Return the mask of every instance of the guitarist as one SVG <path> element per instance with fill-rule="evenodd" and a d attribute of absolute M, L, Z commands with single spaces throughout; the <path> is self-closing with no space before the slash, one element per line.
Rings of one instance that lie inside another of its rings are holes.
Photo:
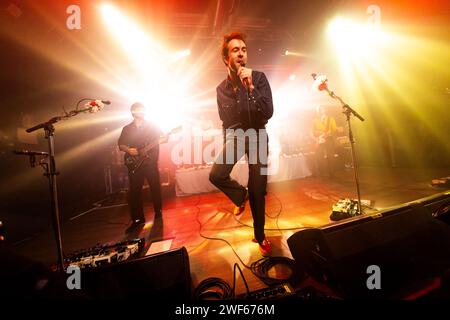
<path fill-rule="evenodd" d="M 147 156 L 137 170 L 132 170 L 128 169 L 129 181 L 129 205 L 132 222 L 126 231 L 127 233 L 145 224 L 142 195 L 142 188 L 144 183 L 144 179 L 147 179 L 151 192 L 155 215 L 155 219 L 162 218 L 162 202 L 160 180 L 158 167 L 159 147 L 159 142 L 146 153 Z M 163 137 L 161 130 L 151 123 L 145 120 L 145 106 L 141 103 L 136 102 L 131 107 L 131 113 L 134 119 L 131 123 L 125 126 L 122 130 L 118 143 L 120 150 L 125 152 L 127 157 L 133 157 L 144 156 L 139 152 L 139 148 L 143 147 L 147 143 L 160 139 L 160 142 L 166 142 L 169 137 Z"/>
<path fill-rule="evenodd" d="M 329 117 L 327 110 L 323 107 L 319 105 L 316 109 L 316 116 L 313 121 L 312 136 L 315 142 L 316 147 L 316 151 L 317 165 L 319 173 L 323 175 L 324 171 L 326 171 L 331 178 L 333 175 L 332 164 L 332 160 L 335 156 L 335 138 L 337 129 L 336 124 L 334 117 Z M 326 170 L 323 169 L 326 167 Z"/>

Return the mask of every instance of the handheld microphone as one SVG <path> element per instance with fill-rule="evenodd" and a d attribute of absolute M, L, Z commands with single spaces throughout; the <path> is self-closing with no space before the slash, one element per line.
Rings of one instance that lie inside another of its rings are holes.
<path fill-rule="evenodd" d="M 250 86 L 249 80 L 246 76 L 246 78 L 243 78 L 242 81 L 244 85 L 245 85 L 248 90 Z M 239 66 L 238 71 L 238 73 L 241 67 L 245 67 L 245 63 L 242 61 L 238 64 L 240 64 L 240 68 Z"/>
<path fill-rule="evenodd" d="M 243 81 L 245 86 L 249 89 L 250 85 L 249 80 L 248 78 L 244 78 Z"/>

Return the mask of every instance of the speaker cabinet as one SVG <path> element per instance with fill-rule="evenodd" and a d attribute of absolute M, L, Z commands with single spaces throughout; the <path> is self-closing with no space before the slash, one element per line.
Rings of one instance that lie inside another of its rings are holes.
<path fill-rule="evenodd" d="M 182 301 L 189 300 L 191 295 L 191 283 L 189 261 L 188 255 L 186 250 L 183 246 L 182 248 L 127 261 L 120 263 L 83 271 L 81 275 L 82 290 L 90 297 L 97 299 L 119 299 L 126 298 L 147 299 L 171 301 Z"/>
<path fill-rule="evenodd" d="M 359 219 L 326 226 L 316 229 L 308 229 L 300 231 L 291 236 L 287 241 L 293 257 L 300 268 L 316 279 L 327 284 L 344 298 L 384 298 L 395 297 L 402 289 L 414 282 L 431 277 L 442 275 L 450 266 L 450 226 L 432 216 L 428 207 L 421 203 L 411 204 L 370 216 L 363 216 Z M 367 268 L 373 264 L 380 268 L 380 279 L 381 289 L 368 289 L 367 280 L 375 273 Z"/>

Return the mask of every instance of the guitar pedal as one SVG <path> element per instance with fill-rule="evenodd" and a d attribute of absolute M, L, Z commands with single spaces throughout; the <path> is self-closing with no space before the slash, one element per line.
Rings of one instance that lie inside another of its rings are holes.
<path fill-rule="evenodd" d="M 264 288 L 259 290 L 253 291 L 248 294 L 243 294 L 236 297 L 237 299 L 242 300 L 276 300 L 288 297 L 294 296 L 295 292 L 293 288 L 287 283 L 282 284 L 272 287 Z"/>

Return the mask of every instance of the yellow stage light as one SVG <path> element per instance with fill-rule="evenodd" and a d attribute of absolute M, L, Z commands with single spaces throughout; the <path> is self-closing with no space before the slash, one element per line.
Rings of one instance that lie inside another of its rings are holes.
<path fill-rule="evenodd" d="M 445 102 L 442 95 L 433 90 L 430 84 L 444 82 L 450 75 L 449 69 L 442 67 L 449 58 L 450 46 L 426 31 L 419 25 L 413 24 L 409 27 L 390 25 L 381 26 L 368 23 L 359 23 L 348 19 L 336 18 L 328 25 L 327 34 L 336 54 L 330 54 L 327 50 L 327 58 L 334 60 L 339 68 L 340 79 L 333 79 L 332 88 L 338 90 L 341 96 L 365 115 L 368 120 L 359 136 L 368 145 L 382 145 L 386 142 L 380 141 L 380 127 L 385 128 L 390 142 L 389 153 L 396 153 L 395 148 L 400 148 L 408 154 L 410 159 L 418 165 L 416 138 L 411 132 L 421 131 L 425 140 L 440 141 L 444 146 L 448 135 L 443 131 L 444 125 L 441 119 L 445 119 Z M 382 123 L 374 123 L 374 115 L 383 119 Z M 438 24 L 436 28 L 444 28 Z M 425 110 L 432 109 L 432 113 Z"/>

